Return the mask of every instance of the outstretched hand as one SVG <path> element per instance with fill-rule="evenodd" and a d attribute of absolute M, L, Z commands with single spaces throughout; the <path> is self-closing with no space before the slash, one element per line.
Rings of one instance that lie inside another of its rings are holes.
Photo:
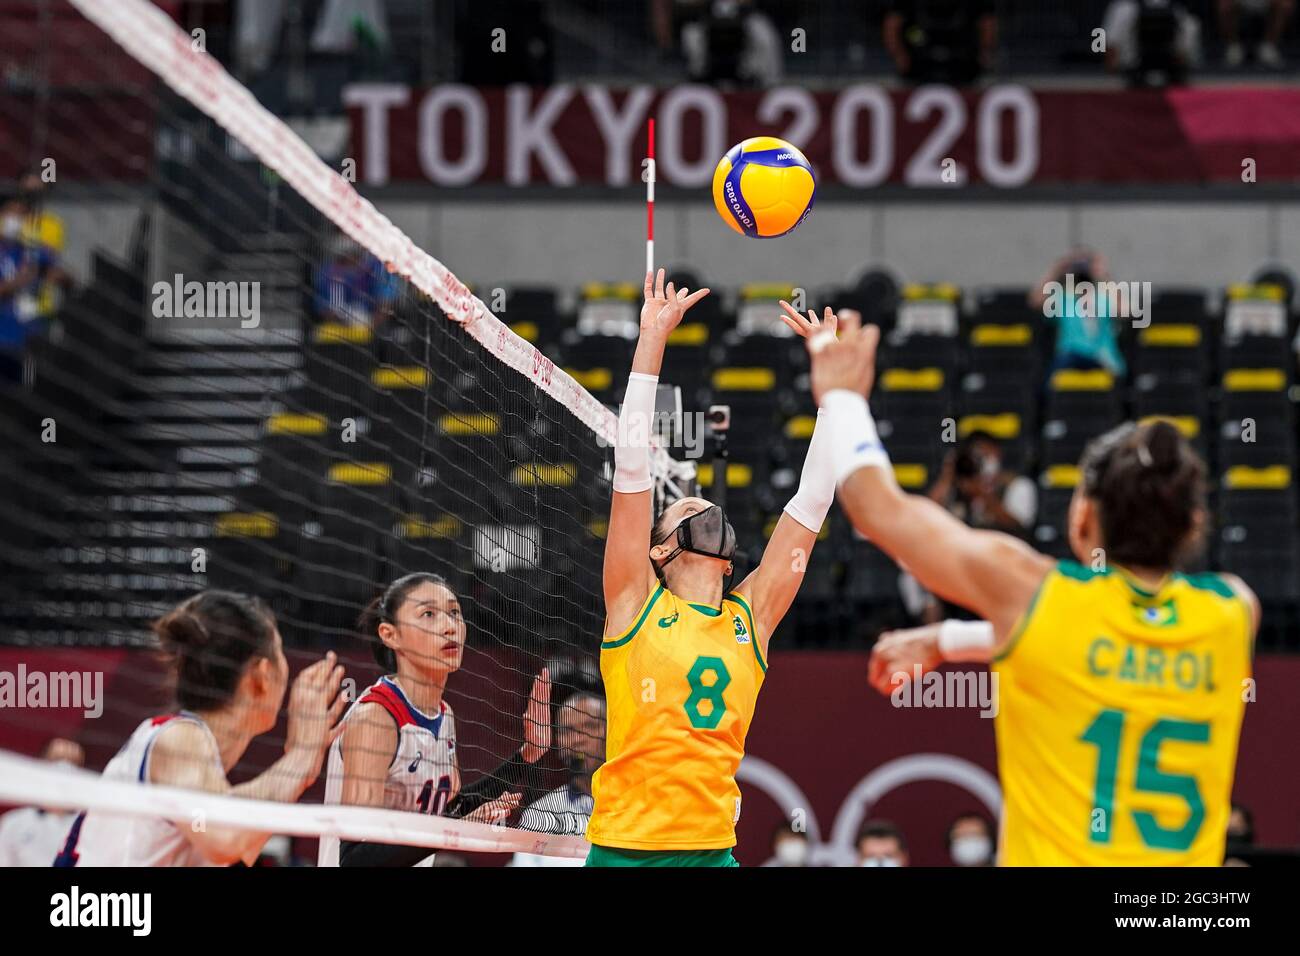
<path fill-rule="evenodd" d="M 529 763 L 536 763 L 551 747 L 551 712 L 550 708 L 551 686 L 549 668 L 543 667 L 538 677 L 534 680 L 528 704 L 523 716 L 524 726 L 524 745 L 522 749 L 523 759 Z"/>
<path fill-rule="evenodd" d="M 903 684 L 938 667 L 942 662 L 938 641 L 939 624 L 932 624 L 916 628 L 885 632 L 878 639 L 872 651 L 869 666 L 869 684 L 886 697 Z"/>
<path fill-rule="evenodd" d="M 825 306 L 823 318 L 818 319 L 814 310 L 809 309 L 807 319 L 789 303 L 780 299 L 779 304 L 784 314 L 779 316 L 786 325 L 801 337 L 808 338 L 819 332 L 828 331 L 831 335 L 835 334 L 837 327 L 837 318 L 830 306 Z"/>
<path fill-rule="evenodd" d="M 686 288 L 676 289 L 673 282 L 665 283 L 665 270 L 661 269 L 655 274 L 647 271 L 644 288 L 645 301 L 640 316 L 640 329 L 642 333 L 651 332 L 665 335 L 677 327 L 688 310 L 710 293 L 708 288 L 699 289 L 692 293 Z"/>
<path fill-rule="evenodd" d="M 839 337 L 822 322 L 817 329 L 805 335 L 811 368 L 811 385 L 814 399 L 819 405 L 827 392 L 839 389 L 854 391 L 869 398 L 874 381 L 876 353 L 880 336 L 879 328 L 873 324 L 861 328 L 855 323 L 846 323 L 840 330 Z"/>

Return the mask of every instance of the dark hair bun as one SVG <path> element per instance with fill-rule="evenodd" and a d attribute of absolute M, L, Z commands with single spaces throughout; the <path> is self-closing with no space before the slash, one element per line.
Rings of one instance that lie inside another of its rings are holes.
<path fill-rule="evenodd" d="M 260 599 L 232 592 L 211 590 L 202 592 L 188 599 L 153 624 L 153 628 L 172 667 L 177 700 L 182 708 L 193 710 L 219 708 L 231 700 L 247 662 L 256 657 L 270 657 L 274 652 L 275 619 L 271 611 Z"/>
<path fill-rule="evenodd" d="M 1151 462 L 1151 467 L 1161 474 L 1171 474 L 1178 469 L 1183 457 L 1182 447 L 1183 439 L 1177 428 L 1168 421 L 1158 420 L 1147 426 L 1144 434 L 1139 430 L 1139 440 L 1144 440 Z"/>
<path fill-rule="evenodd" d="M 1142 426 L 1124 425 L 1094 440 L 1083 456 L 1084 491 L 1098 503 L 1103 543 L 1109 560 L 1123 566 L 1165 570 L 1177 568 L 1197 542 L 1194 533 L 1197 512 L 1204 507 L 1204 464 L 1173 423 L 1160 419 Z"/>

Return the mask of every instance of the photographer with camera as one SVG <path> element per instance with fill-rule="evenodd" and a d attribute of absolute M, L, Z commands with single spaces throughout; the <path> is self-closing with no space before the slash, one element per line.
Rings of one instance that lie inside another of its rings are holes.
<path fill-rule="evenodd" d="M 1045 379 L 1050 382 L 1053 373 L 1061 369 L 1089 370 L 1105 369 L 1118 378 L 1125 374 L 1125 363 L 1118 344 L 1107 297 L 1096 293 L 1097 284 L 1108 282 L 1109 276 L 1105 259 L 1094 251 L 1083 249 L 1071 253 L 1056 261 L 1038 283 L 1030 290 L 1028 298 L 1031 308 L 1042 311 L 1047 322 L 1056 324 L 1056 338 L 1053 361 Z M 1065 299 L 1058 311 L 1045 308 L 1049 289 L 1057 283 L 1075 293 L 1073 297 Z M 1095 292 L 1085 302 L 1081 295 L 1086 286 Z"/>

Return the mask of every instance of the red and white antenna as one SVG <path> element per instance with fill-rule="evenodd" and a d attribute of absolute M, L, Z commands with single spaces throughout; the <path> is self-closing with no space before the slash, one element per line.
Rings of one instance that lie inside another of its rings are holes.
<path fill-rule="evenodd" d="M 654 131 L 654 120 L 652 116 L 648 121 L 648 153 L 645 168 L 645 178 L 647 189 L 647 228 L 646 251 L 646 269 L 648 273 L 654 271 L 654 191 L 656 171 L 655 164 Z"/>

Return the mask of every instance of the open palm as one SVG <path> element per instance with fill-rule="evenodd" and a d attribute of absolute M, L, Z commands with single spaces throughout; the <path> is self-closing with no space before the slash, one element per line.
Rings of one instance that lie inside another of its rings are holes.
<path fill-rule="evenodd" d="M 645 300 L 640 317 L 640 328 L 642 332 L 669 333 L 679 325 L 687 310 L 710 293 L 708 287 L 691 293 L 686 288 L 676 289 L 672 282 L 665 283 L 665 270 L 659 269 L 657 275 L 647 272 L 644 289 Z"/>

